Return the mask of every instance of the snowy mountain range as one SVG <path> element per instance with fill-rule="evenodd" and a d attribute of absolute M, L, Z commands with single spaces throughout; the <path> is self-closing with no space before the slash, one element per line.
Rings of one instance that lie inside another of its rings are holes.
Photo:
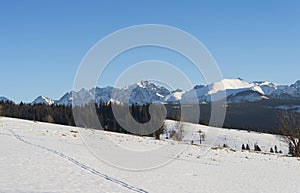
<path fill-rule="evenodd" d="M 9 98 L 4 97 L 0 97 L 0 101 L 6 102 L 11 100 L 7 99 Z"/>
<path fill-rule="evenodd" d="M 78 105 L 93 101 L 98 103 L 111 101 L 116 102 L 133 104 L 131 103 L 143 104 L 156 102 L 163 103 L 195 103 L 195 101 L 202 103 L 208 103 L 220 98 L 217 97 L 223 92 L 223 96 L 226 96 L 227 103 L 235 103 L 259 101 L 263 99 L 275 99 L 296 100 L 300 100 L 300 80 L 291 85 L 281 85 L 270 82 L 264 81 L 248 82 L 241 79 L 222 79 L 224 80 L 207 85 L 197 85 L 191 90 L 187 91 L 183 91 L 179 89 L 172 91 L 152 81 L 141 81 L 135 84 L 129 85 L 121 89 L 108 86 L 103 88 L 96 87 L 89 90 L 83 89 L 77 92 L 74 91 L 68 92 L 58 100 L 54 100 L 44 96 L 37 97 L 31 104 L 45 104 L 50 105 L 54 104 L 61 105 L 71 105 L 74 101 L 74 105 Z M 1 96 L 0 101 L 10 100 Z"/>

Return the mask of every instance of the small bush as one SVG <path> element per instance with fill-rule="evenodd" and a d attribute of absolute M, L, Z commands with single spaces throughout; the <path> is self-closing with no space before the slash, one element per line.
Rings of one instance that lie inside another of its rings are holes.
<path fill-rule="evenodd" d="M 184 133 L 183 124 L 179 121 L 177 121 L 174 126 L 174 129 L 170 131 L 170 138 L 172 138 L 174 140 L 178 141 L 182 141 L 184 137 Z"/>

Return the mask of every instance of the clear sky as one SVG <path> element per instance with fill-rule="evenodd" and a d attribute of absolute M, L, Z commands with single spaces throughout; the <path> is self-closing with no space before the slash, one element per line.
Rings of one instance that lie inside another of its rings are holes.
<path fill-rule="evenodd" d="M 143 0 L 117 1 L 111 0 L 99 1 L 23 0 L 0 0 L 0 64 L 1 68 L 0 83 L 0 96 L 5 96 L 17 102 L 23 101 L 30 102 L 40 95 L 44 95 L 57 100 L 67 91 L 72 89 L 75 74 L 82 59 L 92 46 L 107 35 L 122 28 L 140 24 L 161 24 L 173 26 L 188 32 L 200 40 L 209 50 L 215 58 L 225 78 L 235 78 L 239 77 L 249 81 L 266 80 L 284 84 L 291 84 L 300 77 L 300 1 L 294 0 L 281 1 L 271 0 L 267 1 L 257 0 L 248 1 L 236 0 L 179 1 L 155 0 L 147 1 Z M 197 84 L 203 83 L 203 78 L 192 77 L 192 83 Z M 108 75 L 107 79 L 100 83 L 101 86 L 112 84 Z"/>

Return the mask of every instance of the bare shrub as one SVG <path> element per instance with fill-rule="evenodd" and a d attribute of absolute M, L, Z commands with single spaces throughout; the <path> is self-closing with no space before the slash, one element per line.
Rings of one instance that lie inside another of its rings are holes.
<path fill-rule="evenodd" d="M 176 121 L 174 125 L 173 131 L 172 129 L 170 132 L 170 138 L 172 138 L 174 140 L 178 141 L 182 141 L 184 137 L 184 131 L 182 122 L 178 121 Z"/>

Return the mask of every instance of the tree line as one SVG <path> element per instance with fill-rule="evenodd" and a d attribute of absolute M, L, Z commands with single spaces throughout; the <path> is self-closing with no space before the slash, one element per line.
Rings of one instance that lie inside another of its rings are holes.
<path fill-rule="evenodd" d="M 24 103 L 16 104 L 10 101 L 0 101 L 0 116 L 2 116 L 45 122 L 53 123 L 72 126 L 78 126 L 87 128 L 102 129 L 109 131 L 129 134 L 132 133 L 121 126 L 115 117 L 112 106 L 114 105 L 122 115 L 123 122 L 129 122 L 131 118 L 140 123 L 147 123 L 151 118 L 157 119 L 161 119 L 159 112 L 152 114 L 153 118 L 149 112 L 150 104 L 138 105 L 139 104 L 126 105 L 101 102 L 100 104 L 92 103 L 74 107 L 62 105 L 28 104 Z M 289 149 L 292 155 L 296 156 L 300 156 L 300 113 L 293 111 L 281 110 L 270 108 L 270 104 L 265 107 L 266 103 L 258 102 L 260 103 L 249 103 L 229 105 L 223 127 L 259 131 L 284 135 L 289 145 Z M 167 110 L 166 119 L 180 120 L 180 108 L 176 105 L 165 105 Z M 209 121 L 210 109 L 208 104 L 204 105 L 200 105 L 201 113 L 199 119 L 199 123 L 207 125 Z M 163 124 L 160 128 L 150 135 L 158 138 L 163 131 Z M 82 113 L 86 116 L 79 117 L 75 124 L 73 111 Z M 89 117 L 96 116 L 98 124 L 93 123 Z M 267 101 L 267 103 L 273 102 L 275 101 Z M 129 114 L 128 112 L 124 110 L 129 109 Z"/>
<path fill-rule="evenodd" d="M 5 101 L 7 102 L 0 101 L 0 116 L 24 119 L 29 120 L 59 124 L 73 126 L 78 126 L 86 128 L 101 129 L 108 131 L 123 133 L 129 134 L 130 132 L 121 126 L 116 119 L 113 111 L 112 106 L 113 104 L 120 111 L 125 109 L 129 109 L 130 114 L 123 113 L 122 119 L 129 119 L 131 117 L 136 121 L 140 123 L 144 123 L 148 122 L 151 118 L 149 111 L 149 104 L 140 105 L 136 104 L 128 105 L 101 102 L 100 104 L 94 103 L 89 103 L 81 106 L 77 106 L 73 108 L 70 106 L 60 105 L 52 104 L 54 105 L 38 104 L 28 104 L 21 102 L 20 104 L 16 104 L 10 101 Z M 81 113 L 86 116 L 79 117 L 75 123 L 73 111 Z M 92 123 L 90 117 L 95 116 L 96 114 L 99 124 Z M 162 131 L 162 128 L 156 131 L 157 132 L 150 134 L 157 137 Z"/>

